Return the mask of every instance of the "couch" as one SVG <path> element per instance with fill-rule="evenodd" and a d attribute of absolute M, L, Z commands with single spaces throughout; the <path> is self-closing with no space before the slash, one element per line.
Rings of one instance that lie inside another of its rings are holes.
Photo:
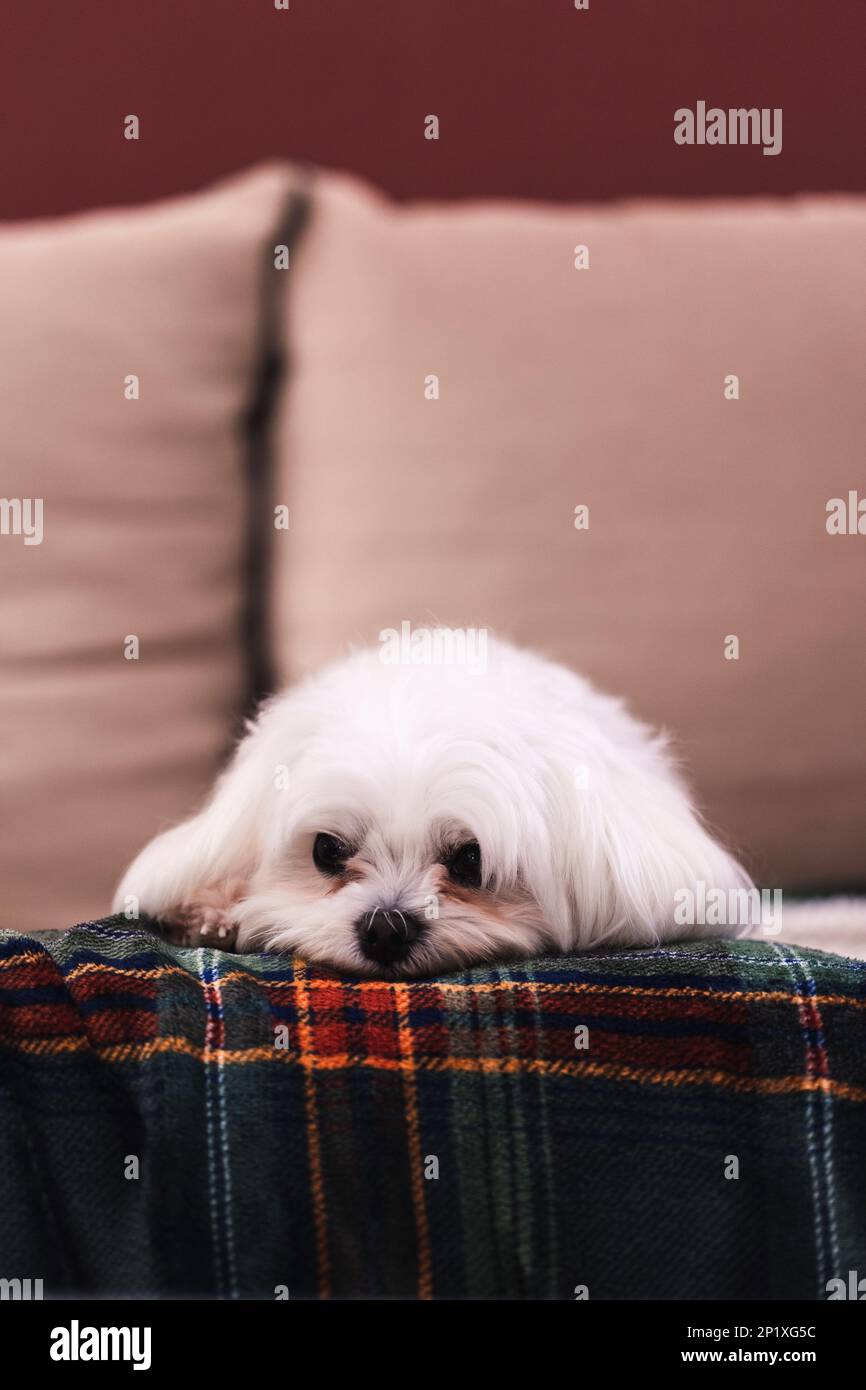
<path fill-rule="evenodd" d="M 864 1076 L 863 737 L 866 666 L 855 626 L 866 594 L 857 520 L 866 202 L 853 196 L 704 203 L 395 205 L 348 176 L 272 162 L 201 193 L 146 207 L 0 229 L 0 411 L 7 451 L 0 561 L 5 824 L 0 982 L 0 1114 L 5 1250 L 58 1290 L 222 1296 L 824 1298 L 828 1280 L 864 1261 Z M 491 626 L 578 668 L 672 731 L 708 819 L 767 887 L 823 897 L 793 911 L 783 937 L 504 965 L 399 987 L 343 979 L 294 960 L 172 948 L 145 924 L 105 916 L 122 867 L 154 832 L 195 808 L 257 699 L 345 648 L 430 617 L 453 625 Z M 853 510 L 854 530 L 831 528 L 836 500 Z"/>

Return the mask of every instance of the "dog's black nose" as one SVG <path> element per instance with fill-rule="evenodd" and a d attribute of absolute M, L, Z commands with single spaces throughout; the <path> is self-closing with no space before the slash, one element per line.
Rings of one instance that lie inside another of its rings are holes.
<path fill-rule="evenodd" d="M 405 958 L 423 930 L 423 922 L 412 913 L 394 910 L 375 909 L 362 917 L 356 924 L 361 951 L 368 959 L 383 965 L 393 964 Z"/>

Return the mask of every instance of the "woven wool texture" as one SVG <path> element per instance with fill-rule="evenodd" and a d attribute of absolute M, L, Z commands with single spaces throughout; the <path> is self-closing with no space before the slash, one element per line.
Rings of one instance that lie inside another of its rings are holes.
<path fill-rule="evenodd" d="M 825 1298 L 827 1280 L 866 1266 L 866 963 L 767 942 L 711 942 L 515 963 L 399 985 L 348 978 L 284 957 L 174 948 L 140 926 L 112 917 L 49 938 L 0 934 L 0 1243 L 4 1272 L 44 1278 L 46 1296 L 66 1292 L 237 1297 L 573 1298 L 581 1285 L 592 1298 Z M 739 1178 L 724 1178 L 730 1155 L 739 1159 Z M 588 1048 L 574 1046 L 581 1024 L 588 1028 Z M 139 1177 L 126 1178 L 130 1155 L 139 1159 Z"/>

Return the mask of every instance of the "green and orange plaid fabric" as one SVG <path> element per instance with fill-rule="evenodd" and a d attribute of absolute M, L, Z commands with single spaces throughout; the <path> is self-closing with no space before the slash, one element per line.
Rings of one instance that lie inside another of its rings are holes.
<path fill-rule="evenodd" d="M 45 1293 L 264 1298 L 826 1298 L 828 1280 L 866 1273 L 866 963 L 775 944 L 712 941 L 499 965 L 402 985 L 349 978 L 284 956 L 242 956 L 169 946 L 141 925 L 112 917 L 49 938 L 0 933 L 0 1278 L 43 1278 Z"/>

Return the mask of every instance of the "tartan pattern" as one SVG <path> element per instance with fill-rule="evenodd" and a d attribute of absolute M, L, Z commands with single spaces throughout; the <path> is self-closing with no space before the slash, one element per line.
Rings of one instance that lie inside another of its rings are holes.
<path fill-rule="evenodd" d="M 573 1298 L 583 1284 L 592 1298 L 824 1298 L 828 1279 L 866 1270 L 866 963 L 765 942 L 704 942 L 504 964 L 402 985 L 354 979 L 283 956 L 242 956 L 172 947 L 140 925 L 113 918 L 36 939 L 0 932 L 0 1277 L 43 1278 L 47 1295 L 63 1292 L 273 1298 L 278 1287 L 297 1297 Z M 723 1176 L 728 1155 L 739 1159 L 739 1179 Z M 588 1027 L 588 1049 L 575 1049 L 575 1028 Z M 140 1162 L 137 1179 L 123 1176 L 132 1156 Z"/>

